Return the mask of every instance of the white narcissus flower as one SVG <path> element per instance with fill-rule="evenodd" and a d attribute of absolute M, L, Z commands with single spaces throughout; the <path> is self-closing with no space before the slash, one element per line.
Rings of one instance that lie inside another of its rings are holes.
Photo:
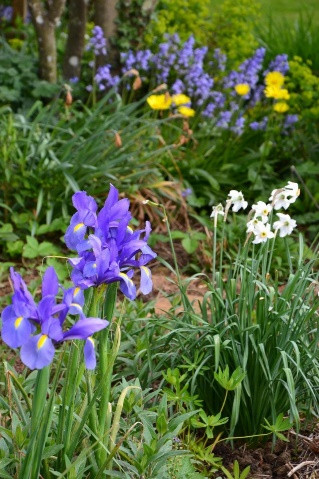
<path fill-rule="evenodd" d="M 279 235 L 280 237 L 284 237 L 291 234 L 293 230 L 297 225 L 296 221 L 293 219 L 287 214 L 277 213 L 278 218 L 279 216 L 279 221 L 274 222 L 273 226 L 275 230 L 279 230 Z"/>
<path fill-rule="evenodd" d="M 261 221 L 255 228 L 254 232 L 255 236 L 255 238 L 252 243 L 257 244 L 264 242 L 274 237 L 274 233 L 270 230 L 270 223 L 264 224 Z"/>
<path fill-rule="evenodd" d="M 246 209 L 248 205 L 248 202 L 244 200 L 244 197 L 241 191 L 233 190 L 231 190 L 228 195 L 230 198 L 231 204 L 233 205 L 232 210 L 234 212 L 238 212 L 241 208 Z"/>
<path fill-rule="evenodd" d="M 259 225 L 263 225 L 263 222 L 261 221 L 255 216 L 253 219 L 247 222 L 247 233 L 254 233 L 257 226 Z"/>
<path fill-rule="evenodd" d="M 211 214 L 210 217 L 215 219 L 216 221 L 218 217 L 218 215 L 220 215 L 224 216 L 224 209 L 222 204 L 221 203 L 216 206 L 214 206 Z"/>
<path fill-rule="evenodd" d="M 291 204 L 295 202 L 299 196 L 300 194 L 300 190 L 298 185 L 299 184 L 294 182 L 288 181 L 288 185 L 285 186 L 285 190 L 288 195 L 289 197 L 290 195 L 289 201 Z"/>
<path fill-rule="evenodd" d="M 269 199 L 272 203 L 273 206 L 275 210 L 277 210 L 281 208 L 287 209 L 290 205 L 290 201 L 288 198 L 288 192 L 284 189 L 277 189 L 273 190 Z"/>
<path fill-rule="evenodd" d="M 252 208 L 255 212 L 255 217 L 261 217 L 261 221 L 265 224 L 268 220 L 268 216 L 272 209 L 272 208 L 271 204 L 266 204 L 266 203 L 262 201 L 258 201 L 256 205 L 255 203 L 252 207 Z"/>

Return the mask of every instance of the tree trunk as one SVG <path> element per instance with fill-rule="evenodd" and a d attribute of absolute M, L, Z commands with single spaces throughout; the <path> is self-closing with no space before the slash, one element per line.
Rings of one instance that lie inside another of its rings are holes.
<path fill-rule="evenodd" d="M 55 27 L 59 24 L 66 0 L 52 0 L 45 5 L 41 0 L 28 0 L 28 4 L 31 12 L 33 24 L 36 32 L 39 52 L 40 76 L 43 79 L 51 83 L 56 83 L 57 79 L 57 57 L 56 48 Z"/>
<path fill-rule="evenodd" d="M 57 83 L 57 64 L 56 49 L 55 28 L 52 24 L 48 23 L 45 27 L 39 25 L 36 29 L 37 33 L 39 55 L 40 77 L 45 80 L 51 83 Z"/>
<path fill-rule="evenodd" d="M 27 7 L 26 0 L 13 0 L 13 23 L 15 26 L 17 18 L 20 18 L 23 22 L 24 24 L 26 17 L 27 11 Z"/>
<path fill-rule="evenodd" d="M 112 45 L 112 37 L 114 38 L 116 34 L 116 21 L 118 14 L 116 7 L 117 0 L 95 0 L 94 5 L 95 14 L 94 16 L 95 24 L 101 27 L 107 40 L 107 58 L 110 63 L 114 66 L 118 64 L 119 54 L 116 50 Z M 106 62 L 106 58 L 102 54 L 97 60 L 98 66 Z"/>
<path fill-rule="evenodd" d="M 63 77 L 68 80 L 71 78 L 75 77 L 79 78 L 81 71 L 81 61 L 84 49 L 87 11 L 87 0 L 69 0 L 69 12 L 68 35 L 63 68 Z"/>

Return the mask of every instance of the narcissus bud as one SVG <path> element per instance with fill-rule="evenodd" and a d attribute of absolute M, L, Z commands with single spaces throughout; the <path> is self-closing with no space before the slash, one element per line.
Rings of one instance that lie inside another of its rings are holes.
<path fill-rule="evenodd" d="M 72 95 L 70 91 L 68 90 L 66 93 L 65 101 L 65 105 L 67 106 L 71 106 L 73 101 Z"/>
<path fill-rule="evenodd" d="M 121 148 L 122 146 L 122 142 L 120 134 L 117 132 L 115 132 L 115 137 L 114 142 L 115 140 L 115 145 L 117 148 Z"/>
<path fill-rule="evenodd" d="M 142 85 L 142 81 L 140 76 L 138 75 L 135 79 L 133 83 L 133 89 L 134 91 L 140 89 Z"/>

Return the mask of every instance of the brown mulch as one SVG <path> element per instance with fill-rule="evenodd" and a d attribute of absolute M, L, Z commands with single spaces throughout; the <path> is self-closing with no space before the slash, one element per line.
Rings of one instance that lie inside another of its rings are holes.
<path fill-rule="evenodd" d="M 224 467 L 231 471 L 235 460 L 237 460 L 241 471 L 246 467 L 250 465 L 250 473 L 248 478 L 255 479 L 287 478 L 298 479 L 315 479 L 319 478 L 319 429 L 315 433 L 311 432 L 305 433 L 298 436 L 293 432 L 289 434 L 290 442 L 277 441 L 273 449 L 271 441 L 261 447 L 253 448 L 249 448 L 246 443 L 232 449 L 230 445 L 223 443 L 218 444 L 214 450 L 214 454 L 222 458 Z"/>

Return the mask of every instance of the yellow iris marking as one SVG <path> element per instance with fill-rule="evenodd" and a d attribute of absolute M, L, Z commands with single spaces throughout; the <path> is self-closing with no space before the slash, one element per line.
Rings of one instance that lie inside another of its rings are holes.
<path fill-rule="evenodd" d="M 133 229 L 129 226 L 127 226 L 127 229 L 132 233 L 133 233 Z"/>
<path fill-rule="evenodd" d="M 76 232 L 84 226 L 84 223 L 81 223 L 77 224 L 74 228 L 74 232 Z"/>
<path fill-rule="evenodd" d="M 75 303 L 72 303 L 69 305 L 80 309 L 81 311 L 82 309 L 82 308 L 79 304 Z"/>
<path fill-rule="evenodd" d="M 88 340 L 93 344 L 91 345 L 95 346 L 94 339 L 92 337 L 88 337 L 87 340 Z"/>
<path fill-rule="evenodd" d="M 119 275 L 123 278 L 127 280 L 132 283 L 134 282 L 132 281 L 131 278 L 128 277 L 127 274 L 126 274 L 122 272 L 120 272 Z"/>
<path fill-rule="evenodd" d="M 148 277 L 150 276 L 150 272 L 148 268 L 144 266 L 141 266 L 141 267 L 145 272 Z"/>
<path fill-rule="evenodd" d="M 74 297 L 79 293 L 80 289 L 79 287 L 76 287 L 74 291 L 73 296 Z"/>
<path fill-rule="evenodd" d="M 17 317 L 14 323 L 14 325 L 15 329 L 18 329 L 23 319 L 23 317 L 21 316 L 19 317 Z"/>
<path fill-rule="evenodd" d="M 38 350 L 42 348 L 43 347 L 45 343 L 48 338 L 48 336 L 44 334 L 43 336 L 42 334 L 37 343 L 37 348 Z"/>

